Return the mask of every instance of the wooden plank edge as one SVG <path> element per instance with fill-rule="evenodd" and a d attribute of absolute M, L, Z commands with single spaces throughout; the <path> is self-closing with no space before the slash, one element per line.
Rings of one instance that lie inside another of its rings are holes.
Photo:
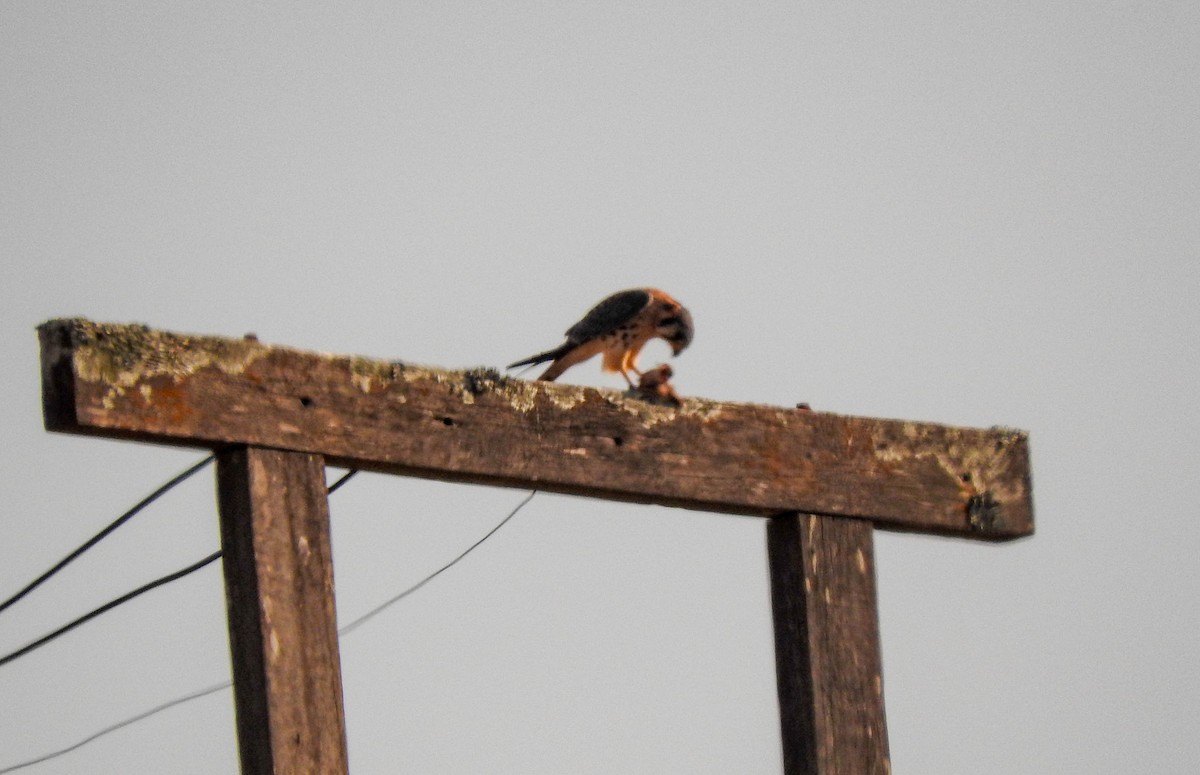
<path fill-rule="evenodd" d="M 287 352 L 303 358 L 346 359 L 356 371 L 350 378 L 370 379 L 373 374 L 396 368 L 396 363 L 325 355 L 260 344 L 257 340 L 174 334 L 136 325 L 94 323 L 81 318 L 51 320 L 38 327 L 42 344 L 43 402 L 47 430 L 217 450 L 231 444 L 254 444 L 292 451 L 322 454 L 334 465 L 447 481 L 526 489 L 534 487 L 550 492 L 755 516 L 774 516 L 797 508 L 732 508 L 709 500 L 655 495 L 650 497 L 614 488 L 437 469 L 341 456 L 322 450 L 252 438 L 182 438 L 111 427 L 96 427 L 81 419 L 76 401 L 76 380 L 107 384 L 116 392 L 134 389 L 146 374 L 184 377 L 211 366 L 229 375 L 240 375 L 253 360 L 272 352 Z M 1014 483 L 1024 502 L 1004 504 L 988 490 L 964 496 L 962 526 L 938 526 L 900 521 L 852 511 L 803 508 L 809 513 L 874 520 L 879 528 L 897 531 L 933 533 L 999 542 L 1033 534 L 1027 434 L 1013 429 L 992 428 L 998 450 L 1002 443 L 1012 450 L 1022 481 Z M 518 400 L 531 401 L 535 395 L 550 395 L 556 407 L 569 407 L 593 394 L 622 405 L 634 402 L 650 417 L 670 411 L 610 391 L 500 377 L 495 370 L 454 371 L 405 365 L 410 369 L 440 383 L 471 382 L 459 388 L 464 392 L 494 389 L 492 377 L 518 389 Z M 903 443 L 921 442 L 922 436 L 958 430 L 979 433 L 978 429 L 957 429 L 934 424 L 860 418 L 821 412 L 803 412 L 808 421 L 839 420 L 874 424 Z M 687 398 L 685 411 L 716 414 L 723 408 L 753 407 L 781 413 L 795 410 Z M 937 449 L 921 453 L 940 458 Z M 1020 518 L 1011 519 L 1013 507 Z"/>

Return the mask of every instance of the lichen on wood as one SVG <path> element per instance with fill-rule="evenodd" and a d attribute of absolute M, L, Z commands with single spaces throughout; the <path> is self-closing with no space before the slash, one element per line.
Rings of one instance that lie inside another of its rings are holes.
<path fill-rule="evenodd" d="M 934 462 L 948 478 L 956 482 L 966 499 L 986 498 L 993 506 L 1027 497 L 1027 483 L 1008 474 L 1013 461 L 1009 449 L 1010 445 L 1027 443 L 1027 434 L 1016 429 L 995 427 L 988 431 L 991 443 L 984 443 L 981 430 L 904 422 L 899 424 L 879 424 L 873 433 L 872 448 L 877 459 L 885 463 L 928 460 Z"/>
<path fill-rule="evenodd" d="M 43 326 L 64 326 L 68 329 L 75 370 L 80 379 L 124 389 L 154 377 L 167 377 L 177 381 L 207 366 L 213 366 L 230 375 L 240 374 L 268 348 L 252 339 L 234 339 L 210 336 L 183 335 L 152 329 L 144 325 L 96 323 L 85 319 L 72 319 L 63 321 L 50 321 Z"/>

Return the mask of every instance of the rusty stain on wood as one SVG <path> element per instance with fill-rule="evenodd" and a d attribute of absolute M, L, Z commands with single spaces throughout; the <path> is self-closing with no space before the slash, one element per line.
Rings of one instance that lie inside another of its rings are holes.
<path fill-rule="evenodd" d="M 714 511 L 768 516 L 795 511 L 870 519 L 882 527 L 1001 540 L 1033 532 L 1027 436 L 1009 428 L 978 429 L 847 416 L 825 412 L 688 398 L 677 407 L 655 404 L 616 391 L 510 378 L 491 368 L 448 370 L 396 361 L 313 353 L 242 339 L 174 334 L 136 325 L 115 325 L 68 318 L 39 326 L 43 350 L 43 402 L 48 429 L 215 448 L 231 444 L 248 444 L 321 454 L 332 464 L 451 480 L 521 487 Z"/>

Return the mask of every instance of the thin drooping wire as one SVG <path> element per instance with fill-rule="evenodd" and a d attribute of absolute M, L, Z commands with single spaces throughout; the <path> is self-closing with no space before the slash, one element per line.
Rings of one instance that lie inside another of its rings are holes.
<path fill-rule="evenodd" d="M 218 692 L 231 686 L 231 681 L 226 681 L 174 699 L 100 730 L 66 748 L 40 756 L 40 757 L 0 769 L 0 775 L 12 772 L 59 757 L 76 750 L 112 732 L 133 724 L 176 706 Z"/>
<path fill-rule="evenodd" d="M 233 682 L 227 681 L 175 698 L 129 718 L 106 727 L 67 747 L 23 762 L 0 769 L 0 775 L 5 775 L 70 753 L 102 737 L 172 708 L 231 687 Z M 434 578 L 460 561 L 500 529 L 531 501 L 538 491 L 534 490 L 524 499 L 498 524 L 454 559 L 404 591 L 339 629 L 339 635 L 346 635 L 390 606 L 424 586 Z M 331 493 L 357 471 L 351 470 L 327 490 Z"/>
<path fill-rule="evenodd" d="M 209 455 L 173 478 L 154 491 L 44 573 L 15 594 L 0 604 L 0 613 L 24 597 L 138 513 L 173 488 L 202 469 L 214 459 L 214 455 Z"/>
<path fill-rule="evenodd" d="M 351 632 L 395 603 L 418 590 L 446 570 L 456 564 L 500 529 L 527 504 L 531 501 L 538 491 L 533 490 L 500 522 L 487 533 L 455 558 L 411 587 L 403 591 L 339 629 L 339 635 L 345 635 Z"/>

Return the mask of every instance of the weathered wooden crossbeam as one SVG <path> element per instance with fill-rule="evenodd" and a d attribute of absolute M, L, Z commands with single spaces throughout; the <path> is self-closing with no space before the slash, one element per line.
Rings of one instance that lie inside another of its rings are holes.
<path fill-rule="evenodd" d="M 890 771 L 881 679 L 873 549 L 873 527 L 999 540 L 1028 535 L 1033 531 L 1027 438 L 1007 428 L 982 430 L 693 399 L 668 407 L 610 391 L 505 378 L 492 369 L 449 371 L 396 362 L 309 353 L 240 339 L 185 335 L 71 318 L 41 325 L 44 419 L 49 430 L 215 449 L 240 755 L 243 773 L 347 772 L 324 472 L 325 463 L 388 472 L 770 517 L 767 532 L 784 767 L 787 775 L 883 775 Z"/>
<path fill-rule="evenodd" d="M 713 511 L 767 516 L 795 512 L 868 519 L 880 527 L 997 540 L 1029 535 L 1033 530 L 1027 439 L 1022 432 L 1002 428 L 978 429 L 857 417 L 779 407 L 688 399 L 679 407 L 657 405 L 613 391 L 505 378 L 492 369 L 449 371 L 398 362 L 304 352 L 243 339 L 182 335 L 135 326 L 65 319 L 41 325 L 44 417 L 49 430 L 212 448 L 241 444 L 323 455 L 329 464 L 450 480 L 512 486 Z"/>

